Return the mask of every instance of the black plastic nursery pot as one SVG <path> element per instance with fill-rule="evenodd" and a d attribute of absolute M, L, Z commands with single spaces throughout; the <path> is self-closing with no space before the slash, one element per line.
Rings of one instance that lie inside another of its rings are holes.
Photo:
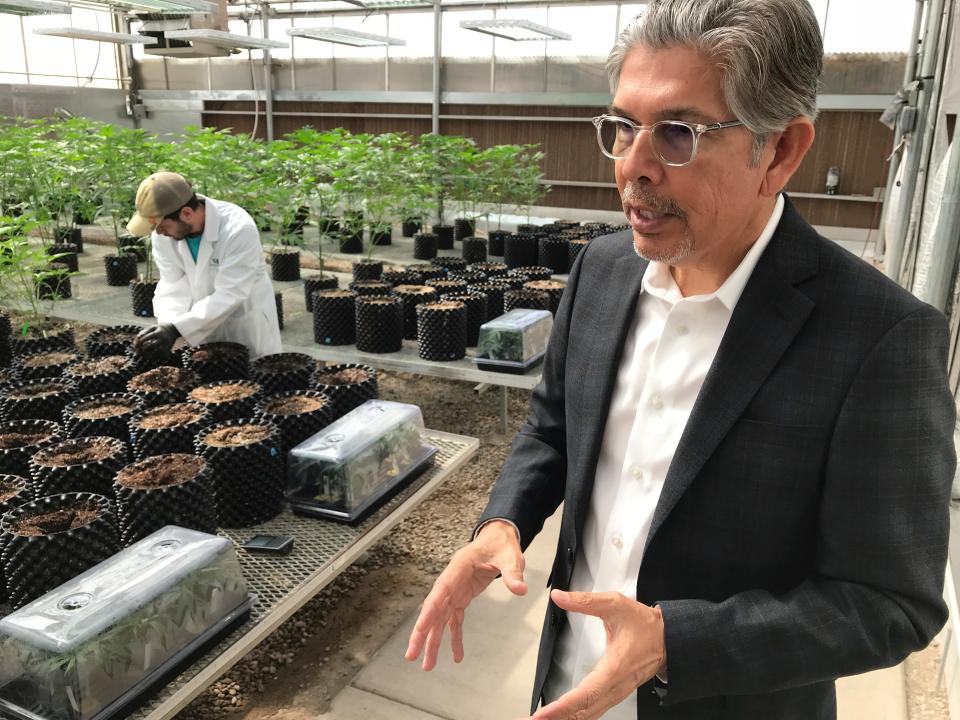
<path fill-rule="evenodd" d="M 275 281 L 295 281 L 300 279 L 300 251 L 292 247 L 279 247 L 271 250 L 269 254 L 270 258 L 271 272 L 272 279 Z"/>
<path fill-rule="evenodd" d="M 20 381 L 20 376 L 18 370 L 13 367 L 0 367 L 0 397 L 4 394 L 7 387 L 12 386 L 16 386 Z"/>
<path fill-rule="evenodd" d="M 555 314 L 558 308 L 565 286 L 564 282 L 549 279 L 547 280 L 533 280 L 526 283 L 524 287 L 525 289 L 543 292 L 548 295 L 550 307 L 548 309 Z"/>
<path fill-rule="evenodd" d="M 194 439 L 197 433 L 209 424 L 208 412 L 203 406 L 196 403 L 186 402 L 158 406 L 148 409 L 133 417 L 130 422 L 130 434 L 134 457 L 138 459 L 169 453 L 191 453 L 194 448 Z"/>
<path fill-rule="evenodd" d="M 552 278 L 553 273 L 551 268 L 543 266 L 522 266 L 522 267 L 511 269 L 509 273 L 510 277 L 522 277 L 525 282 L 536 280 L 548 280 Z"/>
<path fill-rule="evenodd" d="M 48 330 L 41 334 L 35 334 L 31 328 L 26 336 L 19 333 L 10 333 L 10 346 L 13 356 L 18 356 L 65 349 L 72 350 L 76 349 L 74 330 L 70 327 L 64 327 L 52 330 Z"/>
<path fill-rule="evenodd" d="M 59 440 L 61 433 L 61 425 L 55 422 L 44 420 L 17 420 L 6 422 L 0 422 L 0 474 L 15 475 L 26 478 L 30 478 L 30 469 L 29 460 L 35 453 Z"/>
<path fill-rule="evenodd" d="M 488 255 L 499 257 L 504 257 L 504 239 L 510 235 L 509 231 L 501 230 L 493 230 L 488 232 Z"/>
<path fill-rule="evenodd" d="M 197 403 L 205 407 L 208 412 L 208 423 L 214 423 L 233 419 L 253 417 L 255 407 L 261 396 L 261 387 L 258 383 L 248 380 L 228 380 L 198 386 L 188 393 L 188 401 Z"/>
<path fill-rule="evenodd" d="M 380 280 L 383 270 L 383 265 L 382 261 L 367 258 L 352 262 L 352 273 L 355 281 Z"/>
<path fill-rule="evenodd" d="M 584 239 L 576 239 L 568 241 L 568 267 L 572 268 L 575 261 L 579 255 L 579 254 L 586 246 L 589 241 Z"/>
<path fill-rule="evenodd" d="M 64 372 L 64 377 L 72 381 L 76 387 L 76 396 L 81 397 L 98 394 L 120 392 L 125 390 L 128 382 L 135 375 L 135 368 L 129 358 L 123 354 L 103 357 L 97 357 L 72 363 Z"/>
<path fill-rule="evenodd" d="M 134 280 L 130 282 L 132 309 L 134 315 L 138 317 L 154 317 L 153 302 L 154 295 L 157 285 L 156 281 L 146 282 Z"/>
<path fill-rule="evenodd" d="M 432 259 L 430 263 L 440 268 L 446 273 L 466 270 L 468 264 L 467 261 L 460 257 L 454 256 L 443 256 Z"/>
<path fill-rule="evenodd" d="M 466 238 L 474 236 L 476 224 L 475 220 L 464 218 L 456 218 L 454 221 L 454 234 L 455 240 L 462 240 Z"/>
<path fill-rule="evenodd" d="M 120 550 L 116 521 L 110 502 L 105 496 L 88 493 L 67 493 L 36 499 L 7 512 L 0 520 L 0 530 L 3 549 L 0 561 L 6 584 L 9 605 L 17 609 L 110 557 Z"/>
<path fill-rule="evenodd" d="M 64 350 L 60 351 L 52 351 L 20 356 L 15 363 L 21 381 L 26 381 L 47 378 L 57 378 L 61 376 L 69 365 L 80 360 L 81 356 L 78 352 L 71 350 Z"/>
<path fill-rule="evenodd" d="M 455 280 L 460 280 L 468 283 L 468 284 L 476 284 L 486 282 L 488 278 L 486 274 L 478 270 L 469 270 L 451 271 L 448 275 L 448 279 Z"/>
<path fill-rule="evenodd" d="M 316 343 L 323 345 L 349 345 L 354 343 L 356 338 L 355 325 L 355 306 L 356 294 L 348 290 L 327 290 L 314 293 L 313 314 L 314 339 Z"/>
<path fill-rule="evenodd" d="M 223 380 L 240 379 L 248 379 L 250 375 L 250 366 L 249 349 L 243 344 L 232 342 L 210 342 L 184 349 L 183 360 L 184 367 L 194 371 L 199 378 L 201 383 L 209 383 Z"/>
<path fill-rule="evenodd" d="M 113 437 L 125 442 L 129 441 L 129 421 L 144 409 L 143 403 L 137 396 L 130 393 L 107 393 L 78 399 L 67 405 L 63 412 L 63 427 L 68 437 L 100 436 Z"/>
<path fill-rule="evenodd" d="M 39 272 L 34 276 L 34 281 L 37 297 L 42 300 L 57 299 L 69 299 L 72 295 L 72 291 L 70 277 L 65 274 L 69 269 L 67 265 L 58 261 L 50 263 L 47 270 Z"/>
<path fill-rule="evenodd" d="M 510 269 L 504 263 L 494 262 L 482 262 L 478 263 L 472 264 L 467 268 L 471 271 L 478 271 L 483 273 L 490 279 L 507 275 Z"/>
<path fill-rule="evenodd" d="M 287 233 L 302 236 L 303 234 L 303 230 L 310 216 L 310 211 L 308 207 L 300 206 L 297 211 L 292 222 L 287 224 L 286 227 Z"/>
<path fill-rule="evenodd" d="M 185 401 L 190 390 L 200 384 L 200 380 L 195 372 L 182 368 L 167 366 L 161 366 L 134 376 L 127 384 L 126 390 L 140 399 L 146 409 L 148 408 Z"/>
<path fill-rule="evenodd" d="M 569 253 L 568 242 L 565 238 L 559 237 L 543 237 L 539 239 L 538 250 L 538 265 L 551 269 L 553 274 L 564 274 L 568 272 L 569 268 Z"/>
<path fill-rule="evenodd" d="M 314 388 L 328 398 L 330 404 L 331 422 L 341 417 L 370 399 L 376 399 L 378 395 L 377 371 L 372 367 L 360 364 L 340 364 L 317 369 L 314 380 Z"/>
<path fill-rule="evenodd" d="M 127 547 L 167 525 L 174 525 L 212 534 L 216 533 L 217 521 L 211 484 L 211 473 L 207 461 L 193 454 L 172 453 L 149 457 L 126 466 L 116 475 L 113 488 L 117 503 L 117 517 L 122 544 Z"/>
<path fill-rule="evenodd" d="M 332 217 L 319 217 L 317 220 L 318 229 L 321 235 L 336 235 L 340 233 L 341 227 L 337 219 Z"/>
<path fill-rule="evenodd" d="M 534 235 L 517 233 L 504 238 L 504 251 L 503 255 L 505 264 L 511 269 L 519 267 L 536 265 L 538 261 L 538 237 Z"/>
<path fill-rule="evenodd" d="M 107 286 L 123 286 L 127 285 L 137 277 L 138 270 L 136 257 L 130 254 L 125 254 L 121 255 L 107 255 L 103 258 L 106 277 Z"/>
<path fill-rule="evenodd" d="M 455 231 L 454 226 L 442 224 L 436 224 L 431 226 L 431 231 L 438 236 L 438 248 L 448 250 L 454 248 L 454 235 Z"/>
<path fill-rule="evenodd" d="M 115 437 L 97 436 L 87 436 L 62 440 L 39 451 L 30 459 L 30 474 L 31 490 L 35 498 L 71 492 L 89 492 L 113 498 L 112 486 L 114 477 L 128 462 L 128 445 Z"/>
<path fill-rule="evenodd" d="M 251 363 L 251 379 L 261 386 L 261 393 L 263 397 L 282 392 L 308 389 L 314 372 L 316 368 L 316 362 L 309 354 L 292 353 L 279 353 L 262 356 Z"/>
<path fill-rule="evenodd" d="M 467 307 L 461 302 L 446 300 L 441 300 L 436 302 L 424 303 L 417 306 L 418 330 L 418 355 L 425 360 L 443 361 L 456 360 L 465 357 L 467 333 Z"/>
<path fill-rule="evenodd" d="M 55 239 L 57 244 L 73 244 L 79 253 L 84 251 L 82 232 L 80 228 L 58 228 L 55 233 Z"/>
<path fill-rule="evenodd" d="M 397 296 L 401 299 L 404 329 L 403 338 L 415 340 L 417 336 L 417 325 L 416 306 L 422 303 L 435 301 L 439 296 L 435 288 L 424 285 L 398 285 L 394 289 Z"/>
<path fill-rule="evenodd" d="M 420 232 L 413 235 L 413 258 L 420 260 L 429 260 L 436 257 L 439 246 L 439 238 L 437 234 L 430 232 Z"/>
<path fill-rule="evenodd" d="M 358 297 L 356 304 L 356 347 L 360 352 L 383 353 L 397 352 L 401 349 L 404 331 L 403 308 L 403 301 L 397 296 L 375 296 L 371 297 Z"/>
<path fill-rule="evenodd" d="M 0 474 L 0 517 L 16 507 L 23 504 L 31 499 L 30 484 L 27 477 L 5 474 Z M 0 577 L 0 603 L 3 599 L 4 583 Z"/>
<path fill-rule="evenodd" d="M 43 378 L 36 380 L 22 382 L 18 387 L 9 389 L 0 401 L 0 420 L 37 419 L 59 422 L 64 408 L 75 398 L 75 387 L 68 381 L 58 378 Z"/>
<path fill-rule="evenodd" d="M 545 292 L 522 288 L 520 289 L 507 291 L 504 296 L 504 311 L 508 312 L 514 309 L 521 308 L 545 310 L 550 310 L 551 303 L 549 295 Z"/>
<path fill-rule="evenodd" d="M 425 283 L 427 280 L 444 278 L 446 275 L 446 271 L 443 267 L 431 263 L 420 263 L 408 265 L 405 270 L 418 273 L 421 277 L 419 284 Z"/>
<path fill-rule="evenodd" d="M 374 246 L 388 246 L 392 245 L 392 227 L 389 225 L 376 225 L 370 227 L 370 243 Z"/>
<path fill-rule="evenodd" d="M 461 251 L 463 259 L 468 263 L 478 263 L 486 261 L 487 255 L 487 243 L 486 238 L 470 236 L 463 238 Z"/>
<path fill-rule="evenodd" d="M 323 428 L 335 419 L 331 413 L 330 399 L 324 393 L 314 390 L 280 393 L 263 399 L 257 406 L 256 419 L 274 425 L 280 432 L 278 451 L 285 457 L 288 451 Z"/>
<path fill-rule="evenodd" d="M 541 226 L 534 224 L 518 224 L 516 233 L 523 233 L 539 235 L 542 231 Z"/>
<path fill-rule="evenodd" d="M 389 296 L 393 294 L 393 286 L 388 283 L 378 280 L 358 280 L 350 283 L 348 288 L 352 291 L 359 297 L 374 296 Z"/>
<path fill-rule="evenodd" d="M 363 237 L 362 232 L 356 232 L 342 231 L 339 241 L 339 252 L 347 254 L 359 254 L 363 252 Z"/>
<path fill-rule="evenodd" d="M 307 312 L 313 312 L 313 294 L 318 291 L 338 288 L 338 280 L 335 276 L 330 275 L 316 276 L 304 278 L 304 294 L 305 304 Z"/>
<path fill-rule="evenodd" d="M 147 251 L 144 239 L 130 235 L 121 235 L 118 239 L 118 254 L 132 256 L 138 262 L 145 262 Z"/>
<path fill-rule="evenodd" d="M 401 285 L 417 285 L 422 284 L 423 280 L 422 274 L 416 271 L 406 269 L 401 270 L 385 270 L 381 276 L 381 280 L 395 287 Z"/>
<path fill-rule="evenodd" d="M 402 237 L 412 237 L 422 228 L 422 221 L 418 220 L 404 220 L 401 225 Z"/>
<path fill-rule="evenodd" d="M 283 300 L 282 292 L 274 292 L 275 307 L 276 309 L 278 321 L 278 328 L 283 331 L 284 325 Z"/>
<path fill-rule="evenodd" d="M 248 527 L 266 521 L 280 513 L 283 507 L 285 484 L 285 464 L 281 433 L 278 427 L 262 419 L 243 419 L 213 425 L 199 434 L 196 441 L 196 452 L 206 460 L 211 470 L 211 484 L 218 523 L 223 527 Z"/>
<path fill-rule="evenodd" d="M 142 328 L 134 325 L 119 325 L 98 328 L 88 335 L 85 342 L 86 352 L 89 357 L 102 357 L 116 355 L 125 355 L 127 348 L 132 346 L 133 340 Z"/>
<path fill-rule="evenodd" d="M 466 321 L 466 347 L 476 347 L 479 338 L 480 326 L 487 320 L 488 306 L 487 296 L 483 292 L 471 291 L 466 292 L 443 295 L 441 299 L 460 302 L 464 304 L 467 312 Z"/>
<path fill-rule="evenodd" d="M 47 254 L 51 256 L 57 256 L 55 262 L 66 265 L 71 272 L 79 272 L 78 255 L 79 249 L 72 243 L 56 243 L 47 247 Z"/>
<path fill-rule="evenodd" d="M 485 321 L 498 317 L 503 314 L 504 310 L 503 305 L 503 299 L 506 288 L 495 283 L 489 282 L 469 286 L 469 290 L 483 293 L 487 298 L 487 317 Z"/>
<path fill-rule="evenodd" d="M 0 368 L 7 367 L 11 364 L 13 355 L 10 345 L 11 324 L 8 316 L 0 311 Z"/>
<path fill-rule="evenodd" d="M 439 295 L 464 292 L 468 289 L 468 283 L 464 280 L 452 278 L 448 278 L 430 280 L 426 281 L 425 285 L 435 288 Z"/>

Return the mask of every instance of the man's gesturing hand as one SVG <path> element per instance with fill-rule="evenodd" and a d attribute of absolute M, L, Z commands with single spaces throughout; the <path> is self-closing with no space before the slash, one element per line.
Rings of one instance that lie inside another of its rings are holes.
<path fill-rule="evenodd" d="M 569 612 L 577 612 L 597 617 L 603 621 L 606 633 L 606 649 L 602 658 L 580 684 L 553 702 L 541 708 L 532 716 L 531 720 L 561 720 L 569 718 L 579 720 L 594 720 L 636 692 L 637 687 L 648 681 L 655 674 L 666 670 L 665 642 L 663 620 L 659 608 L 646 606 L 617 592 L 596 593 L 578 592 L 568 593 L 553 589 L 551 598 L 557 606 Z"/>
<path fill-rule="evenodd" d="M 454 661 L 460 663 L 464 657 L 462 628 L 466 606 L 500 574 L 506 587 L 515 595 L 526 595 L 527 587 L 523 579 L 524 561 L 516 531 L 509 523 L 494 520 L 485 525 L 473 541 L 456 552 L 426 598 L 415 626 L 411 634 L 405 657 L 408 661 L 416 660 L 424 652 L 422 667 L 427 672 L 435 667 L 445 627 L 449 627 Z"/>

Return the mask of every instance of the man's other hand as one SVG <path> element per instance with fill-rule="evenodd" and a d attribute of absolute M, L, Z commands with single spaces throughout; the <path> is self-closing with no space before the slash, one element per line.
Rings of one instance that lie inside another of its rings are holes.
<path fill-rule="evenodd" d="M 173 324 L 162 324 L 146 328 L 138 333 L 133 342 L 134 347 L 144 358 L 163 358 L 170 354 L 172 346 L 180 334 Z"/>
<path fill-rule="evenodd" d="M 637 688 L 658 673 L 662 674 L 666 669 L 665 639 L 662 615 L 659 608 L 647 606 L 616 592 L 593 593 L 552 590 L 551 598 L 557 606 L 569 612 L 576 612 L 600 618 L 603 622 L 606 633 L 606 652 L 591 672 L 585 676 L 580 684 L 553 702 L 540 708 L 530 720 L 594 720 L 636 692 Z"/>
<path fill-rule="evenodd" d="M 405 657 L 409 661 L 414 661 L 424 652 L 422 670 L 429 671 L 435 667 L 445 627 L 449 627 L 454 662 L 460 663 L 464 657 L 463 640 L 463 625 L 465 608 L 500 574 L 507 588 L 515 595 L 526 595 L 527 586 L 523 579 L 524 561 L 516 531 L 510 523 L 494 520 L 484 525 L 473 541 L 456 552 L 446 568 L 437 579 L 426 599 L 411 635 Z"/>

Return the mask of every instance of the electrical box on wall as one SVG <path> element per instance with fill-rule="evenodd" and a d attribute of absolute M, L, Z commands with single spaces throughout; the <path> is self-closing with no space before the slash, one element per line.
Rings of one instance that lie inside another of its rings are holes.
<path fill-rule="evenodd" d="M 229 49 L 198 40 L 175 39 L 166 37 L 166 33 L 171 31 L 199 29 L 227 30 L 226 0 L 217 0 L 218 9 L 215 13 L 193 14 L 181 16 L 172 16 L 168 14 L 137 14 L 142 23 L 139 29 L 140 34 L 155 38 L 158 44 L 145 47 L 144 51 L 146 55 L 152 55 L 187 58 L 226 57 L 230 55 Z"/>

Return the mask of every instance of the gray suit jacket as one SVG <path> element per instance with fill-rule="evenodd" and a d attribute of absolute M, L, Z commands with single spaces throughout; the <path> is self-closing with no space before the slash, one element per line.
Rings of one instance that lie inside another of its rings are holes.
<path fill-rule="evenodd" d="M 942 589 L 947 552 L 949 494 L 956 463 L 952 439 L 956 412 L 946 377 L 948 334 L 943 316 L 840 247 L 818 236 L 787 201 L 781 222 L 741 296 L 676 451 L 655 514 L 637 582 L 637 600 L 663 608 L 670 685 L 652 681 L 638 689 L 638 718 L 834 719 L 834 678 L 894 664 L 926 645 L 946 620 Z M 570 275 L 528 420 L 519 432 L 480 522 L 499 516 L 516 522 L 525 548 L 561 502 L 566 503 L 550 583 L 567 589 L 580 540 L 624 339 L 635 310 L 645 263 L 635 255 L 628 232 L 596 239 L 581 254 Z M 532 706 L 539 702 L 563 611 L 550 604 L 542 635 Z"/>

